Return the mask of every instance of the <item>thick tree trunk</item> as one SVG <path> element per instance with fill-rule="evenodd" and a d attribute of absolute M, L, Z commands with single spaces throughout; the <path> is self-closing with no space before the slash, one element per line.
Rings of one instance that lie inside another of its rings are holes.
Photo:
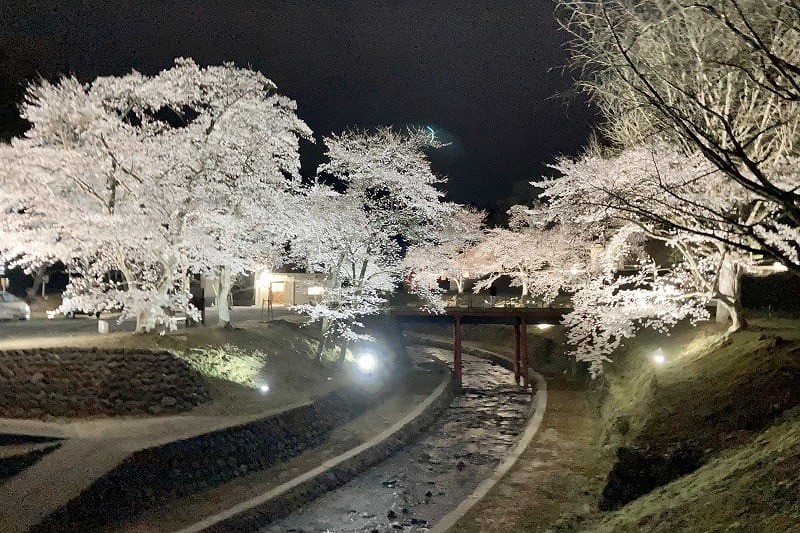
<path fill-rule="evenodd" d="M 217 289 L 218 327 L 223 328 L 227 328 L 231 326 L 230 315 L 230 309 L 228 303 L 231 287 L 231 277 L 230 270 L 224 266 L 220 266 L 218 274 Z"/>
<path fill-rule="evenodd" d="M 718 282 L 718 289 L 719 295 L 717 299 L 716 318 L 716 322 L 723 323 L 730 321 L 731 324 L 728 329 L 729 333 L 737 331 L 744 328 L 746 324 L 742 316 L 741 299 L 741 284 L 742 270 L 741 265 L 731 260 L 725 259 L 722 264 Z"/>
<path fill-rule="evenodd" d="M 726 331 L 729 334 L 745 328 L 747 324 L 741 312 L 741 306 L 734 302 L 729 301 L 726 299 L 717 299 L 717 322 L 719 323 L 727 321 L 730 321 L 730 325 Z M 726 316 L 725 320 L 720 320 L 720 314 Z"/>
<path fill-rule="evenodd" d="M 26 295 L 30 298 L 36 297 L 39 290 L 43 283 L 44 276 L 47 269 L 47 265 L 41 265 L 36 271 L 33 281 L 33 286 L 26 290 Z"/>
<path fill-rule="evenodd" d="M 141 334 L 149 332 L 153 329 L 149 324 L 151 316 L 151 312 L 145 310 L 139 312 L 136 317 L 136 324 L 134 332 L 136 334 Z"/>

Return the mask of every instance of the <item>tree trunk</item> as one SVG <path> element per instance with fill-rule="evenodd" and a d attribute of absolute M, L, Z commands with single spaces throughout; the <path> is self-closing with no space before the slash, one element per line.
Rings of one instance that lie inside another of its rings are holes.
<path fill-rule="evenodd" d="M 737 302 L 731 301 L 726 298 L 719 298 L 717 301 L 716 321 L 719 323 L 730 320 L 730 324 L 726 332 L 729 334 L 740 330 L 746 328 L 747 324 L 741 312 L 741 306 Z M 721 314 L 725 316 L 725 320 L 720 320 L 720 316 Z"/>
<path fill-rule="evenodd" d="M 343 365 L 346 358 L 346 354 L 349 343 L 347 340 L 343 340 L 340 346 L 339 356 L 338 356 L 336 364 L 337 368 L 341 369 Z"/>
<path fill-rule="evenodd" d="M 741 284 L 742 270 L 741 265 L 734 261 L 726 258 L 722 263 L 718 283 L 718 288 L 719 296 L 717 299 L 716 318 L 716 322 L 720 323 L 731 322 L 728 332 L 731 333 L 737 331 L 747 326 L 742 316 L 741 299 Z"/>
<path fill-rule="evenodd" d="M 47 269 L 47 265 L 43 265 L 38 267 L 34 276 L 33 283 L 32 287 L 26 290 L 26 295 L 30 298 L 36 297 L 43 282 L 43 279 Z"/>
<path fill-rule="evenodd" d="M 230 294 L 231 286 L 231 277 L 230 270 L 224 266 L 220 266 L 218 274 L 217 289 L 218 327 L 223 328 L 231 328 L 230 315 L 230 309 L 228 303 L 228 298 Z"/>
<path fill-rule="evenodd" d="M 327 331 L 330 326 L 330 322 L 328 318 L 323 318 L 322 321 L 320 333 L 320 339 L 317 347 L 316 354 L 316 359 L 318 363 L 322 362 L 324 350 L 327 344 Z"/>
<path fill-rule="evenodd" d="M 141 334 L 149 332 L 153 329 L 148 325 L 151 313 L 147 310 L 143 310 L 138 313 L 136 317 L 136 324 L 134 334 Z"/>

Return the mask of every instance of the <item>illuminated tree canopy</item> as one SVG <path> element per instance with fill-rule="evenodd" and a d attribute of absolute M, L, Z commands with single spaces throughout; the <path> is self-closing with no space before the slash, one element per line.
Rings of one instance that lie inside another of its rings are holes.
<path fill-rule="evenodd" d="M 701 154 L 728 180 L 738 188 L 738 194 L 755 204 L 743 218 L 735 209 L 713 212 L 714 218 L 722 218 L 738 238 L 732 244 L 744 250 L 767 254 L 790 269 L 800 272 L 800 194 L 798 190 L 798 128 L 800 114 L 800 12 L 794 3 L 781 0 L 714 0 L 691 2 L 684 0 L 618 0 L 604 1 L 564 0 L 559 3 L 563 26 L 574 35 L 572 45 L 573 59 L 582 68 L 582 85 L 592 96 L 606 119 L 602 133 L 619 147 L 635 147 L 661 139 L 668 142 L 687 155 Z"/>
<path fill-rule="evenodd" d="M 102 77 L 85 86 L 70 76 L 54 84 L 43 82 L 31 88 L 21 113 L 32 125 L 26 136 L 2 148 L 4 227 L 0 247 L 8 258 L 23 266 L 57 258 L 82 275 L 67 290 L 71 306 L 93 311 L 123 306 L 123 318 L 131 316 L 137 319 L 137 331 L 151 330 L 158 325 L 172 326 L 176 312 L 193 312 L 185 282 L 190 271 L 223 278 L 247 268 L 260 255 L 268 253 L 280 224 L 281 195 L 299 185 L 298 141 L 312 132 L 295 116 L 295 103 L 276 93 L 274 84 L 260 74 L 230 65 L 202 68 L 189 59 L 178 59 L 173 67 L 149 78 L 136 72 L 120 77 Z M 108 279 L 113 270 L 122 276 L 122 282 Z"/>
<path fill-rule="evenodd" d="M 296 222 L 291 244 L 292 262 L 308 265 L 307 269 L 325 274 L 327 286 L 323 297 L 317 302 L 296 307 L 315 321 L 321 321 L 324 338 L 341 337 L 348 341 L 360 339 L 353 326 L 359 326 L 358 317 L 376 313 L 385 305 L 388 296 L 398 289 L 402 281 L 404 247 L 434 242 L 455 211 L 454 205 L 442 202 L 443 192 L 436 187 L 444 180 L 434 175 L 423 149 L 431 145 L 429 134 L 421 131 L 398 132 L 385 128 L 372 133 L 354 131 L 324 139 L 329 161 L 318 169 L 318 176 L 334 176 L 344 190 L 338 193 L 320 182 L 309 189 L 295 212 Z"/>

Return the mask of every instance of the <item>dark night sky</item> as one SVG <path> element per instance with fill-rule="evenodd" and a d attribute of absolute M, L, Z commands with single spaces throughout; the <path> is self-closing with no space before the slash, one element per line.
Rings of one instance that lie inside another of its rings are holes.
<path fill-rule="evenodd" d="M 530 190 L 524 184 L 540 175 L 542 166 L 558 154 L 576 154 L 587 139 L 592 114 L 582 99 L 572 94 L 570 76 L 561 68 L 567 61 L 550 0 L 413 1 L 323 0 L 309 1 L 232 0 L 178 1 L 71 0 L 51 1 L 2 0 L 0 10 L 0 102 L 5 106 L 0 121 L 4 131 L 14 130 L 10 101 L 19 98 L 21 83 L 37 74 L 52 78 L 57 72 L 72 72 L 85 82 L 98 75 L 121 74 L 134 68 L 148 75 L 170 66 L 174 57 L 187 56 L 204 65 L 230 61 L 259 70 L 276 83 L 280 92 L 298 101 L 300 115 L 319 136 L 347 128 L 413 124 L 434 126 L 451 145 L 433 156 L 436 170 L 449 176 L 449 199 L 487 204 Z"/>

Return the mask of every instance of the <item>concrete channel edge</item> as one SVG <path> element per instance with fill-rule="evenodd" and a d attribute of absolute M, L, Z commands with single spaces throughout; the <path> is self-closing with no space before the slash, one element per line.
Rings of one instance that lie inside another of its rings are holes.
<path fill-rule="evenodd" d="M 329 459 L 317 467 L 260 495 L 245 501 L 225 511 L 207 517 L 181 530 L 177 533 L 191 533 L 201 531 L 234 531 L 253 530 L 266 525 L 299 508 L 324 493 L 344 484 L 364 470 L 386 458 L 405 445 L 405 441 L 433 422 L 453 398 L 453 377 L 446 371 L 443 379 L 431 394 L 413 410 L 396 423 L 368 441 L 336 457 Z"/>
<path fill-rule="evenodd" d="M 547 404 L 547 386 L 546 381 L 542 375 L 536 372 L 530 372 L 536 383 L 536 393 L 533 404 L 533 414 L 529 420 L 521 436 L 507 456 L 496 468 L 492 474 L 485 480 L 453 510 L 436 523 L 429 531 L 433 533 L 443 533 L 452 529 L 455 524 L 495 486 L 515 464 L 538 432 L 544 417 Z M 464 346 L 463 353 L 489 359 L 509 369 L 513 369 L 511 361 L 488 350 Z M 452 349 L 452 343 L 446 340 L 423 336 L 409 336 L 409 340 L 414 343 Z"/>
<path fill-rule="evenodd" d="M 543 419 L 547 403 L 547 389 L 546 382 L 542 375 L 532 371 L 532 376 L 536 382 L 537 390 L 534 402 L 534 413 L 527 425 L 522 435 L 505 459 L 501 462 L 489 478 L 485 480 L 460 504 L 452 511 L 446 515 L 430 529 L 431 533 L 442 533 L 448 531 L 503 478 L 508 471 L 513 467 L 539 430 Z"/>

